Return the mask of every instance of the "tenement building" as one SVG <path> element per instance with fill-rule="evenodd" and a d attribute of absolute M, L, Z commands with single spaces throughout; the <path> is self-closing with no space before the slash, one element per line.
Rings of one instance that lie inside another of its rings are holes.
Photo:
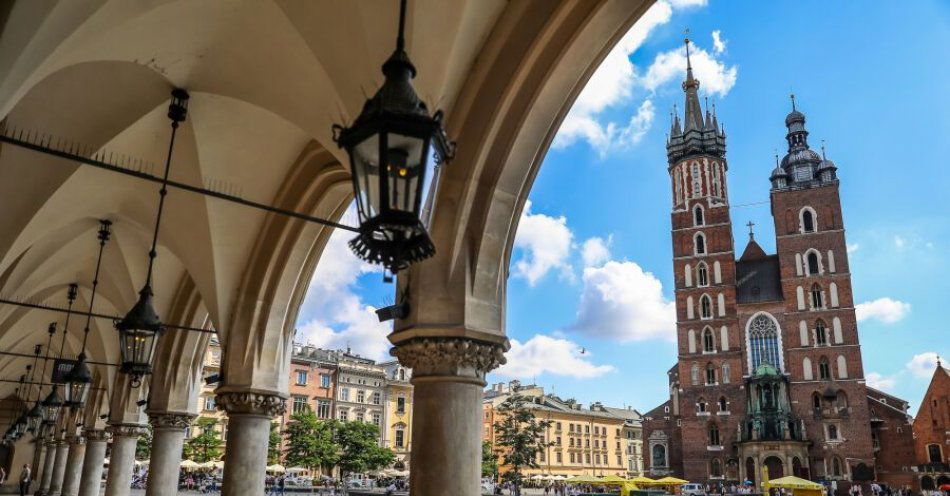
<path fill-rule="evenodd" d="M 881 453 L 898 451 L 911 437 L 905 402 L 869 388 L 865 382 L 852 290 L 836 164 L 810 149 L 804 114 L 796 109 L 793 96 L 791 113 L 785 118 L 787 153 L 766 178 L 771 182 L 770 196 L 777 254 L 767 254 L 755 240 L 750 222 L 749 241 L 736 259 L 727 182 L 726 136 L 715 114 L 701 106 L 698 94 L 700 82 L 695 78 L 687 56 L 684 116 L 675 115 L 667 147 L 672 199 L 672 236 L 676 297 L 678 363 L 668 372 L 670 399 L 644 416 L 648 472 L 652 475 L 674 474 L 692 481 L 760 481 L 765 466 L 771 479 L 785 475 L 832 481 L 842 491 L 853 481 L 883 480 L 902 471 L 890 460 L 879 468 Z M 894 484 L 908 484 L 907 476 L 892 479 Z"/>
<path fill-rule="evenodd" d="M 541 386 L 533 385 L 522 385 L 517 381 L 492 385 L 484 394 L 483 405 L 483 440 L 491 442 L 496 452 L 503 453 L 504 449 L 496 444 L 497 435 L 493 424 L 503 419 L 497 407 L 514 393 L 530 398 L 529 406 L 537 419 L 550 422 L 542 436 L 547 445 L 537 456 L 538 467 L 524 469 L 524 474 L 529 477 L 544 476 L 630 476 L 643 475 L 641 422 L 639 412 L 629 407 L 621 408 L 607 407 L 597 401 L 586 408 L 573 399 L 564 399 L 552 394 L 546 394 Z M 503 473 L 507 470 L 502 453 L 499 470 Z"/>

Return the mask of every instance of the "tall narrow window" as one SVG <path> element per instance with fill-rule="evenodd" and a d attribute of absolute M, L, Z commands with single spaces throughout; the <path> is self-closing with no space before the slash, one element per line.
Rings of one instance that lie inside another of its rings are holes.
<path fill-rule="evenodd" d="M 824 305 L 822 291 L 821 287 L 816 283 L 812 285 L 810 293 L 811 297 L 812 309 L 823 309 Z"/>
<path fill-rule="evenodd" d="M 765 314 L 759 314 L 752 319 L 749 323 L 748 334 L 751 366 L 751 370 L 754 371 L 762 364 L 768 364 L 779 369 L 780 364 L 779 359 L 780 353 L 778 339 L 778 330 L 774 320 Z"/>
<path fill-rule="evenodd" d="M 705 263 L 700 263 L 697 267 L 697 286 L 704 287 L 709 285 L 708 272 L 707 267 Z"/>
<path fill-rule="evenodd" d="M 706 239 L 704 233 L 697 233 L 695 237 L 695 254 L 699 255 L 702 254 L 706 254 Z"/>
<path fill-rule="evenodd" d="M 699 198 L 702 194 L 702 184 L 701 175 L 699 167 L 699 164 L 694 162 L 691 167 L 692 185 L 692 194 L 693 198 Z"/>
<path fill-rule="evenodd" d="M 821 398 L 818 392 L 814 392 L 812 396 L 812 405 L 813 409 L 820 410 L 821 408 Z"/>
<path fill-rule="evenodd" d="M 699 368 L 697 364 L 693 364 L 691 368 L 691 378 L 693 385 L 699 385 Z"/>
<path fill-rule="evenodd" d="M 816 345 L 828 345 L 827 333 L 827 329 L 825 323 L 820 319 L 816 321 L 815 328 L 816 335 L 815 339 Z"/>
<path fill-rule="evenodd" d="M 820 266 L 818 254 L 814 251 L 810 251 L 807 255 L 807 263 L 808 275 L 812 276 L 820 274 Z"/>
<path fill-rule="evenodd" d="M 715 351 L 715 342 L 713 332 L 708 326 L 703 332 L 702 338 L 703 340 L 703 351 L 708 353 Z"/>
<path fill-rule="evenodd" d="M 703 208 L 699 205 L 694 206 L 694 226 L 701 226 L 705 224 L 704 219 L 704 215 Z"/>
<path fill-rule="evenodd" d="M 840 459 L 837 457 L 833 457 L 832 462 L 832 475 L 838 477 L 842 476 L 842 465 Z"/>
<path fill-rule="evenodd" d="M 722 395 L 719 400 L 718 405 L 719 411 L 724 412 L 728 411 L 728 404 L 726 398 Z"/>
<path fill-rule="evenodd" d="M 818 367 L 819 371 L 819 379 L 824 380 L 831 380 L 830 366 L 827 357 L 821 357 Z"/>
<path fill-rule="evenodd" d="M 712 478 L 718 478 L 722 476 L 721 462 L 717 459 L 713 459 L 711 462 L 710 474 Z"/>
<path fill-rule="evenodd" d="M 711 319 L 713 315 L 712 314 L 712 301 L 709 296 L 704 294 L 700 298 L 700 317 L 703 319 Z"/>
<path fill-rule="evenodd" d="M 709 435 L 709 446 L 720 446 L 720 435 L 718 427 L 716 424 L 710 424 L 708 431 Z"/>
<path fill-rule="evenodd" d="M 727 384 L 730 383 L 730 366 L 728 362 L 724 362 L 722 365 L 722 380 L 723 384 Z"/>
<path fill-rule="evenodd" d="M 701 413 L 709 411 L 708 410 L 707 401 L 703 398 L 701 396 L 697 404 L 697 411 Z"/>
<path fill-rule="evenodd" d="M 802 231 L 806 233 L 815 232 L 815 221 L 813 212 L 809 209 L 805 208 L 802 212 Z"/>
<path fill-rule="evenodd" d="M 706 385 L 712 385 L 716 384 L 716 368 L 712 363 L 708 363 L 706 367 Z"/>
<path fill-rule="evenodd" d="M 682 182 L 682 176 L 680 170 L 676 169 L 674 173 L 674 188 L 675 198 L 676 204 L 682 203 L 683 199 Z"/>

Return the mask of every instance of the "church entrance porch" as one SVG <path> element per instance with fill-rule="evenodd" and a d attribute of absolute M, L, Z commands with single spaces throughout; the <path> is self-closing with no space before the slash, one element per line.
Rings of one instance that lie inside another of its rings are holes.
<path fill-rule="evenodd" d="M 804 478 L 809 478 L 808 453 L 809 441 L 782 441 L 756 442 L 753 441 L 740 442 L 738 447 L 739 453 L 739 459 L 745 461 L 740 466 L 740 480 L 749 480 L 758 485 L 762 478 L 762 467 L 767 467 L 769 479 L 773 479 L 789 475 L 793 475 Z"/>

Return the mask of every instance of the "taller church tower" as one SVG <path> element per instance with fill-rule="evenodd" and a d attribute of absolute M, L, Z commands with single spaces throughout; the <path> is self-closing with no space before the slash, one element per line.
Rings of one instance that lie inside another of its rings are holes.
<path fill-rule="evenodd" d="M 686 78 L 682 85 L 685 95 L 685 114 L 681 124 L 679 115 L 674 115 L 667 151 L 673 202 L 671 217 L 677 318 L 678 364 L 678 384 L 671 386 L 671 412 L 677 419 L 677 436 L 702 442 L 682 442 L 680 453 L 669 453 L 670 473 L 682 473 L 689 478 L 705 478 L 709 473 L 724 474 L 726 462 L 723 451 L 736 440 L 734 423 L 727 423 L 730 414 L 742 415 L 745 403 L 741 391 L 742 357 L 740 346 L 742 339 L 737 323 L 736 300 L 736 270 L 727 187 L 726 137 L 714 113 L 701 108 L 698 91 L 701 82 L 695 79 L 689 58 L 689 40 L 686 40 L 687 64 Z"/>

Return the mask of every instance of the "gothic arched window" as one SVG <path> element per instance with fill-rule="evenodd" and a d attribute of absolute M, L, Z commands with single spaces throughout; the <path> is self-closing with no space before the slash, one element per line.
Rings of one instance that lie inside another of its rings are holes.
<path fill-rule="evenodd" d="M 715 346 L 714 335 L 712 329 L 707 327 L 703 332 L 702 338 L 703 344 L 703 352 L 715 352 Z"/>
<path fill-rule="evenodd" d="M 723 412 L 728 411 L 728 404 L 726 398 L 722 395 L 719 400 L 718 405 L 719 411 Z"/>
<path fill-rule="evenodd" d="M 695 254 L 699 255 L 706 254 L 707 249 L 706 246 L 706 236 L 702 233 L 697 233 L 694 239 L 695 247 Z"/>
<path fill-rule="evenodd" d="M 832 475 L 838 477 L 842 476 L 842 465 L 840 460 L 836 455 L 832 460 Z"/>
<path fill-rule="evenodd" d="M 694 162 L 691 167 L 692 185 L 692 195 L 694 198 L 698 198 L 702 196 L 702 182 L 699 164 Z"/>
<path fill-rule="evenodd" d="M 700 317 L 703 319 L 712 319 L 712 301 L 709 296 L 704 294 L 700 299 Z"/>
<path fill-rule="evenodd" d="M 697 286 L 704 287 L 709 285 L 708 270 L 707 265 L 701 262 L 697 267 Z"/>
<path fill-rule="evenodd" d="M 809 233 L 815 231 L 815 218 L 814 214 L 810 208 L 803 209 L 801 214 L 802 226 L 802 232 Z"/>
<path fill-rule="evenodd" d="M 827 328 L 824 322 L 820 319 L 816 321 L 815 327 L 816 335 L 815 337 L 816 345 L 825 345 L 828 343 L 827 336 Z"/>
<path fill-rule="evenodd" d="M 814 309 L 820 309 L 824 308 L 822 291 L 821 286 L 816 283 L 812 285 L 810 292 L 812 307 Z"/>
<path fill-rule="evenodd" d="M 779 359 L 780 353 L 778 339 L 778 330 L 775 321 L 769 316 L 765 314 L 759 314 L 750 321 L 748 327 L 748 337 L 751 361 L 750 367 L 753 372 L 762 364 L 768 364 L 779 369 L 780 364 Z"/>
<path fill-rule="evenodd" d="M 721 462 L 717 459 L 712 459 L 710 469 L 710 474 L 712 478 L 717 478 L 722 476 Z"/>
<path fill-rule="evenodd" d="M 682 177 L 680 169 L 676 168 L 674 175 L 674 188 L 675 198 L 676 204 L 682 203 L 683 199 L 682 182 Z"/>
<path fill-rule="evenodd" d="M 827 357 L 822 356 L 818 365 L 819 375 L 820 380 L 830 380 L 831 376 L 830 370 L 830 366 Z"/>
<path fill-rule="evenodd" d="M 818 254 L 814 251 L 810 251 L 807 255 L 806 259 L 807 263 L 807 271 L 808 275 L 816 275 L 820 274 L 820 263 Z"/>
<path fill-rule="evenodd" d="M 821 397 L 819 393 L 818 392 L 814 392 L 812 396 L 812 407 L 817 410 L 821 410 Z"/>
<path fill-rule="evenodd" d="M 704 214 L 702 206 L 696 205 L 694 208 L 694 226 L 701 226 L 705 224 L 704 219 Z"/>
<path fill-rule="evenodd" d="M 701 413 L 703 412 L 707 412 L 708 410 L 708 405 L 706 401 L 703 397 L 700 397 L 700 398 L 697 403 L 697 411 Z"/>
<path fill-rule="evenodd" d="M 716 368 L 712 363 L 708 363 L 706 367 L 706 384 L 709 385 L 716 384 Z"/>
<path fill-rule="evenodd" d="M 655 444 L 652 449 L 652 467 L 667 467 L 666 450 L 665 446 L 659 444 Z"/>
<path fill-rule="evenodd" d="M 709 425 L 708 432 L 709 437 L 708 441 L 710 446 L 720 446 L 720 435 L 718 427 L 716 424 L 713 423 Z"/>

